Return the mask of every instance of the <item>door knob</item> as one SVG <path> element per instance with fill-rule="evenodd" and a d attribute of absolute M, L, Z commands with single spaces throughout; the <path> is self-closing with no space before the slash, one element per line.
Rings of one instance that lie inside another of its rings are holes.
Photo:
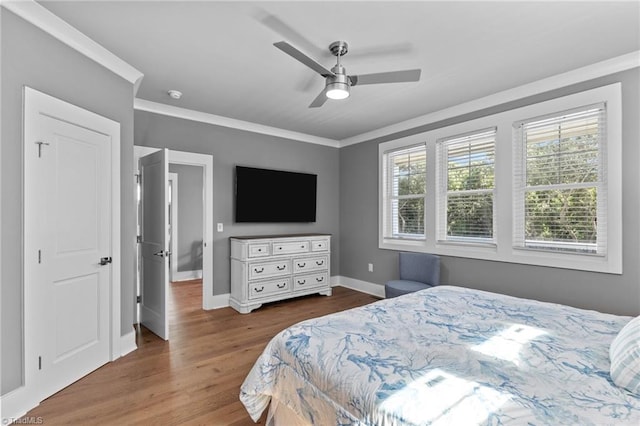
<path fill-rule="evenodd" d="M 153 254 L 156 256 L 163 257 L 168 256 L 172 253 L 169 252 L 171 251 L 161 250 Z"/>
<path fill-rule="evenodd" d="M 102 257 L 99 264 L 102 266 L 112 263 L 112 258 L 110 257 Z"/>

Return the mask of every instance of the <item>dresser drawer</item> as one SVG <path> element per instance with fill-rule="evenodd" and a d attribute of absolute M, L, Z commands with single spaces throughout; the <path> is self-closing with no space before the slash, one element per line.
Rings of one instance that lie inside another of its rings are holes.
<path fill-rule="evenodd" d="M 316 257 L 312 257 L 300 258 L 294 259 L 293 264 L 293 269 L 294 273 L 299 273 L 307 271 L 322 270 L 326 270 L 328 263 L 328 256 L 318 256 Z"/>
<path fill-rule="evenodd" d="M 290 254 L 301 253 L 308 252 L 310 248 L 310 241 L 289 241 L 287 242 L 275 242 L 274 241 L 272 255 Z"/>
<path fill-rule="evenodd" d="M 285 293 L 290 291 L 290 278 L 284 278 L 277 280 L 265 281 L 257 283 L 250 284 L 249 289 L 249 299 L 253 299 L 266 297 L 274 294 Z"/>
<path fill-rule="evenodd" d="M 321 273 L 293 276 L 293 291 L 302 290 L 308 288 L 324 286 L 328 286 L 328 275 L 325 271 Z"/>
<path fill-rule="evenodd" d="M 329 242 L 326 240 L 321 240 L 317 241 L 312 241 L 311 250 L 314 251 L 327 251 L 328 249 Z"/>
<path fill-rule="evenodd" d="M 263 243 L 259 244 L 249 244 L 248 247 L 248 257 L 254 258 L 255 257 L 260 257 L 267 256 L 270 254 L 269 249 L 269 244 L 267 243 Z"/>
<path fill-rule="evenodd" d="M 284 260 L 265 262 L 253 262 L 248 265 L 248 276 L 249 280 L 261 279 L 281 275 L 287 275 L 291 269 L 291 264 L 289 259 L 284 259 Z"/>

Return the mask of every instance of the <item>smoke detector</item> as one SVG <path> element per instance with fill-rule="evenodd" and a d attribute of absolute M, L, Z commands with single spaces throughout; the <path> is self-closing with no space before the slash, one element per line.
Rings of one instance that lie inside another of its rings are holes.
<path fill-rule="evenodd" d="M 177 100 L 181 98 L 182 96 L 182 92 L 175 90 L 170 90 L 167 92 L 170 97 Z"/>

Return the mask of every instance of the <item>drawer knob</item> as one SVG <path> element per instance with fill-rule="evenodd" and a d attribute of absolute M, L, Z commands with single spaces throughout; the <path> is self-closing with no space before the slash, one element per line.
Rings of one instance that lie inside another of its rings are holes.
<path fill-rule="evenodd" d="M 298 285 L 302 285 L 306 284 L 306 280 L 299 280 L 297 281 Z"/>
<path fill-rule="evenodd" d="M 264 290 L 264 286 L 263 286 L 259 288 L 254 288 L 254 291 L 258 293 L 263 291 Z"/>
<path fill-rule="evenodd" d="M 322 282 L 324 278 L 323 277 L 319 277 L 317 278 L 316 279 L 317 282 Z"/>
<path fill-rule="evenodd" d="M 286 283 L 280 283 L 282 284 L 277 284 L 277 287 L 281 289 L 286 287 Z"/>
<path fill-rule="evenodd" d="M 257 273 L 262 273 L 264 270 L 264 268 L 259 268 L 261 269 L 255 268 L 254 267 L 254 272 Z"/>
<path fill-rule="evenodd" d="M 324 263 L 324 261 L 316 261 L 316 265 L 318 266 L 322 266 Z"/>
<path fill-rule="evenodd" d="M 304 268 L 306 265 L 306 263 L 299 263 L 297 264 L 299 268 Z"/>
<path fill-rule="evenodd" d="M 286 270 L 286 265 L 281 265 L 283 266 L 277 266 L 277 269 L 280 271 L 284 270 L 285 268 Z"/>

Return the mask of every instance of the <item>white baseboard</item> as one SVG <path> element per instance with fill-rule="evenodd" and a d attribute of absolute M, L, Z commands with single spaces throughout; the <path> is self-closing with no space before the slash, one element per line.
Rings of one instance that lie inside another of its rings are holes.
<path fill-rule="evenodd" d="M 216 295 L 208 297 L 206 302 L 205 309 L 209 310 L 214 309 L 218 309 L 228 307 L 230 306 L 230 293 L 225 293 L 227 294 Z"/>
<path fill-rule="evenodd" d="M 180 281 L 184 281 L 198 279 L 202 279 L 202 270 L 193 270 L 191 271 L 179 271 L 175 273 L 172 277 L 172 281 L 175 282 Z"/>
<path fill-rule="evenodd" d="M 1 421 L 3 425 L 9 424 L 23 417 L 26 413 L 39 405 L 39 401 L 35 401 L 27 395 L 27 390 L 25 386 L 22 386 L 0 397 L 1 415 Z"/>
<path fill-rule="evenodd" d="M 348 288 L 378 297 L 385 298 L 384 285 L 373 283 L 342 276 L 331 276 L 331 286 L 340 286 Z"/>
<path fill-rule="evenodd" d="M 136 333 L 135 329 L 120 338 L 120 356 L 124 356 L 136 350 L 137 350 L 136 337 Z"/>

